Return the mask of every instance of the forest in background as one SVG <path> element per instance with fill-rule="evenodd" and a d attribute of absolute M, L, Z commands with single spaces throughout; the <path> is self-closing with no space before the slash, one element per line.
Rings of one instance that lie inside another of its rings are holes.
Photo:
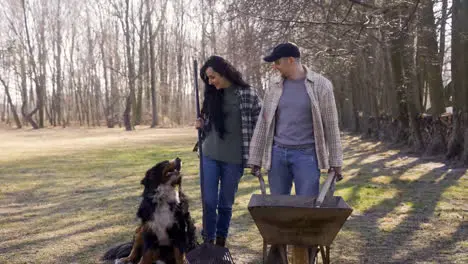
<path fill-rule="evenodd" d="M 239 69 L 247 81 L 262 95 L 273 72 L 270 66 L 261 60 L 276 43 L 287 41 L 295 42 L 301 49 L 304 63 L 333 81 L 342 130 L 358 132 L 365 136 L 409 147 L 415 152 L 428 155 L 443 154 L 449 159 L 468 164 L 468 0 L 368 0 L 225 0 L 104 0 L 88 1 L 66 0 L 0 0 L 0 122 L 13 127 L 31 127 L 37 129 L 56 126 L 94 126 L 121 127 L 131 131 L 137 125 L 156 127 L 190 125 L 195 117 L 193 60 L 197 60 L 200 66 L 209 55 L 216 54 L 225 57 Z"/>

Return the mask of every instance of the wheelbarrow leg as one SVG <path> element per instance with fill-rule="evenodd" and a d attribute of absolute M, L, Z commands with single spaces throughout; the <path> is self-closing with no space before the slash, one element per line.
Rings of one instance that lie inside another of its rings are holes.
<path fill-rule="evenodd" d="M 310 259 L 309 260 L 309 264 L 315 264 L 316 262 L 318 250 L 318 247 L 316 246 L 312 246 L 314 247 L 309 248 L 309 255 Z"/>
<path fill-rule="evenodd" d="M 284 264 L 288 264 L 287 253 L 286 249 L 286 245 L 279 246 L 279 251 L 281 256 L 282 262 Z"/>
<path fill-rule="evenodd" d="M 266 261 L 266 264 L 288 264 L 286 249 L 286 247 L 285 245 L 281 245 L 273 244 L 270 248 Z"/>
<path fill-rule="evenodd" d="M 263 240 L 263 264 L 265 264 L 267 260 L 268 254 L 268 245 L 266 241 L 267 240 Z"/>
<path fill-rule="evenodd" d="M 323 263 L 325 264 L 329 264 L 330 262 L 330 247 L 326 246 L 320 246 L 320 250 L 322 258 Z"/>

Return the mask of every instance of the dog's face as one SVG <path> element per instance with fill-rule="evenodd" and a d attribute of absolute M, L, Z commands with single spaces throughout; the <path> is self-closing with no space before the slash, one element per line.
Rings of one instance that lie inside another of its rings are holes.
<path fill-rule="evenodd" d="M 141 180 L 141 184 L 145 186 L 145 188 L 150 189 L 155 189 L 161 185 L 167 185 L 174 186 L 181 183 L 181 177 L 180 173 L 181 167 L 181 158 L 177 158 L 169 162 L 166 160 L 158 163 L 146 172 L 145 177 Z"/>

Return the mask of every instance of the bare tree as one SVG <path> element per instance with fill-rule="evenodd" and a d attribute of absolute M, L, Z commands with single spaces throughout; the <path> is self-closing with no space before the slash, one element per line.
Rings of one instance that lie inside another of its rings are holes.
<path fill-rule="evenodd" d="M 232 0 L 223 1 L 201 0 L 190 1 L 180 0 L 100 0 L 90 3 L 56 0 L 18 1 L 0 0 L 5 5 L 5 31 L 0 47 L 14 46 L 12 65 L 0 71 L 11 73 L 13 77 L 4 78 L 10 94 L 3 97 L 3 120 L 13 120 L 14 115 L 9 98 L 17 104 L 23 118 L 22 125 L 38 128 L 50 125 L 66 125 L 99 126 L 104 120 L 109 128 L 124 124 L 126 130 L 132 130 L 135 125 L 183 125 L 193 119 L 193 91 L 189 79 L 193 77 L 190 60 L 196 58 L 202 61 L 216 53 L 229 59 L 261 96 L 274 71 L 260 60 L 278 42 L 293 41 L 301 48 L 303 63 L 330 79 L 334 85 L 341 127 L 372 137 L 411 147 L 416 151 L 428 154 L 446 153 L 448 158 L 467 160 L 468 132 L 466 77 L 466 42 L 464 37 L 467 31 L 466 1 L 428 0 L 357 1 L 341 0 L 332 1 Z M 453 105 L 453 126 L 450 113 L 445 113 L 447 107 Z"/>
<path fill-rule="evenodd" d="M 468 33 L 468 1 L 454 0 L 452 8 L 452 54 L 451 58 L 452 62 L 452 80 L 454 88 L 454 119 L 453 130 L 449 145 L 447 156 L 448 158 L 461 157 L 463 163 L 468 164 L 468 93 L 467 89 L 468 83 L 468 67 L 466 63 L 468 60 L 468 41 L 465 37 Z"/>
<path fill-rule="evenodd" d="M 16 110 L 16 107 L 13 102 L 11 97 L 8 84 L 0 77 L 0 81 L 4 87 L 5 91 L 5 95 L 7 100 L 7 102 L 13 115 L 16 125 L 18 129 L 22 128 L 22 125 Z"/>
<path fill-rule="evenodd" d="M 131 24 L 133 23 L 133 16 L 132 7 L 129 0 L 124 0 L 123 6 L 121 10 L 117 3 L 112 3 L 115 11 L 119 19 L 123 33 L 125 41 L 125 51 L 127 66 L 127 79 L 128 87 L 129 91 L 125 100 L 125 108 L 123 114 L 123 119 L 124 125 L 126 130 L 129 131 L 133 130 L 133 126 L 131 118 L 132 105 L 135 103 L 135 85 L 136 75 L 135 68 L 134 55 L 133 36 L 134 30 Z"/>
<path fill-rule="evenodd" d="M 156 65 L 155 42 L 155 38 L 156 34 L 153 32 L 153 28 L 152 19 L 153 9 L 151 9 L 150 0 L 146 0 L 146 4 L 148 19 L 148 26 L 149 44 L 148 42 L 150 53 L 149 63 L 150 71 L 151 101 L 152 119 L 151 124 L 151 128 L 155 128 L 157 126 L 158 122 L 157 100 L 156 89 Z M 162 17 L 161 20 L 162 22 Z"/>
<path fill-rule="evenodd" d="M 26 44 L 28 52 L 28 58 L 29 66 L 32 70 L 33 75 L 33 79 L 36 86 L 37 104 L 34 110 L 24 116 L 35 130 L 41 127 L 41 122 L 39 125 L 34 121 L 32 117 L 35 113 L 39 111 L 40 119 L 41 121 L 43 117 L 43 98 L 42 94 L 43 86 L 44 82 L 39 79 L 40 77 L 38 71 L 39 71 L 37 66 L 33 48 L 31 38 L 29 31 L 28 21 L 27 16 L 27 11 L 26 0 L 22 0 L 23 19 L 25 29 L 26 37 Z"/>
<path fill-rule="evenodd" d="M 436 27 L 433 9 L 433 4 L 432 0 L 423 0 L 421 3 L 420 35 L 421 43 L 418 47 L 419 56 L 422 57 L 423 67 L 420 68 L 425 71 L 422 73 L 425 74 L 423 86 L 428 85 L 430 90 L 431 112 L 434 116 L 438 116 L 445 112 L 444 100 L 440 100 L 443 96 L 442 67 L 442 61 L 439 54 L 436 31 Z"/>
<path fill-rule="evenodd" d="M 55 107 L 54 111 L 57 113 L 57 121 L 59 126 L 64 122 L 63 117 L 62 109 L 63 91 L 62 67 L 62 44 L 63 46 L 62 38 L 62 34 L 61 11 L 61 0 L 57 0 L 56 26 L 56 38 L 55 47 L 56 51 L 55 55 L 56 71 L 56 78 L 55 82 L 57 87 L 57 93 L 53 99 Z"/>
<path fill-rule="evenodd" d="M 169 69 L 168 60 L 169 55 L 168 46 L 166 29 L 167 23 L 167 19 L 164 17 L 161 22 L 161 30 L 158 32 L 160 36 L 159 41 L 159 72 L 160 70 L 159 79 L 159 91 L 161 104 L 159 105 L 161 110 L 161 115 L 163 119 L 168 117 L 169 111 L 170 99 L 170 95 L 168 75 L 168 67 Z"/>
<path fill-rule="evenodd" d="M 177 79 L 177 83 L 175 91 L 175 98 L 174 117 L 176 123 L 180 125 L 182 122 L 182 111 L 179 110 L 182 109 L 182 98 L 184 91 L 184 78 L 183 74 L 184 58 L 184 47 L 185 39 L 184 28 L 185 10 L 184 8 L 185 4 L 183 0 L 177 0 L 175 3 L 176 15 L 177 13 L 176 20 L 175 40 L 176 46 L 176 55 Z"/>
<path fill-rule="evenodd" d="M 138 83 L 136 101 L 134 105 L 133 111 L 134 125 L 140 125 L 142 120 L 143 94 L 145 83 L 144 77 L 145 77 L 144 71 L 146 71 L 145 62 L 145 55 L 147 47 L 146 43 L 147 41 L 147 32 L 146 28 L 148 23 L 148 15 L 144 14 L 149 11 L 143 12 L 145 4 L 142 0 L 139 7 L 139 22 L 140 22 L 138 34 L 139 38 L 138 57 L 138 72 L 137 77 Z"/>

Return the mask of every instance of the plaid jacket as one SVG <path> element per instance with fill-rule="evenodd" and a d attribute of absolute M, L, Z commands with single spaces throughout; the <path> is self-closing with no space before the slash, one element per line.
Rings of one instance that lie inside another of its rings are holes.
<path fill-rule="evenodd" d="M 254 131 L 257 120 L 261 110 L 261 101 L 258 96 L 256 92 L 253 88 L 240 88 L 236 90 L 236 94 L 239 98 L 240 105 L 239 106 L 241 115 L 242 145 L 242 151 L 243 165 L 246 166 L 249 158 L 249 152 L 250 144 Z M 211 123 L 209 119 L 206 115 L 203 115 L 204 120 L 203 139 L 206 133 L 211 129 Z"/>
<path fill-rule="evenodd" d="M 304 67 L 307 73 L 306 84 L 306 89 L 311 101 L 314 135 L 316 152 L 320 169 L 329 169 L 330 166 L 337 167 L 341 167 L 343 162 L 338 117 L 333 91 L 333 87 L 331 82 L 323 76 Z M 270 81 L 268 89 L 264 97 L 262 110 L 251 141 L 248 165 L 252 165 L 263 166 L 264 169 L 269 170 L 271 163 L 271 154 L 275 129 L 276 110 L 282 93 L 284 79 L 276 77 Z"/>

